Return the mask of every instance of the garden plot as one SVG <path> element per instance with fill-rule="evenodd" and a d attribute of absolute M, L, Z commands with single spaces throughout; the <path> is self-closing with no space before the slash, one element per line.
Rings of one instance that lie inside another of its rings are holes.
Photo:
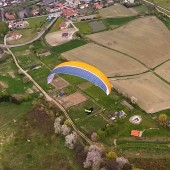
<path fill-rule="evenodd" d="M 136 61 L 127 56 L 122 54 L 115 51 L 110 50 L 104 47 L 91 43 L 85 45 L 69 51 L 61 54 L 63 57 L 68 60 L 73 60 L 85 62 L 92 65 L 96 67 L 102 71 L 108 76 L 127 75 L 144 72 L 144 71 L 148 70 L 145 67 Z"/>
<path fill-rule="evenodd" d="M 99 15 L 104 18 L 109 17 L 120 17 L 131 16 L 136 15 L 136 12 L 133 11 L 127 8 L 120 4 L 115 4 L 115 5 L 105 8 L 99 10 Z"/>
<path fill-rule="evenodd" d="M 52 85 L 56 88 L 55 89 L 59 90 L 64 88 L 68 86 L 69 84 L 67 81 L 60 77 L 57 78 L 52 80 L 51 85 Z"/>
<path fill-rule="evenodd" d="M 154 113 L 163 110 L 169 109 L 170 107 L 170 86 L 154 75 L 155 74 L 150 73 L 146 73 L 139 76 L 130 77 L 124 78 L 117 80 L 111 80 L 113 87 L 125 96 L 126 96 L 130 98 L 133 96 L 136 98 L 137 98 L 137 104 L 144 110 L 148 113 Z"/>
<path fill-rule="evenodd" d="M 78 92 L 76 92 L 68 96 L 64 96 L 57 100 L 61 103 L 59 104 L 61 104 L 66 108 L 68 108 L 72 106 L 77 105 L 81 103 L 86 101 L 87 99 L 85 96 Z"/>
<path fill-rule="evenodd" d="M 65 29 L 60 31 L 48 33 L 45 37 L 46 42 L 50 45 L 53 46 L 59 45 L 69 41 L 73 38 L 73 34 L 78 30 L 75 30 L 75 28 L 68 28 L 70 29 Z"/>
<path fill-rule="evenodd" d="M 169 59 L 170 53 L 170 33 L 168 29 L 160 20 L 153 16 L 148 16 L 150 17 L 146 17 L 140 18 L 129 23 L 117 29 L 89 35 L 87 37 L 91 39 L 96 42 L 113 49 L 117 50 L 133 57 L 142 62 L 147 66 L 152 68 L 158 65 L 168 59 Z"/>

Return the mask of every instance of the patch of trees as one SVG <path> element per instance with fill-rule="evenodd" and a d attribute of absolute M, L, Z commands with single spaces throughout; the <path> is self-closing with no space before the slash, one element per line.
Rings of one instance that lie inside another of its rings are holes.
<path fill-rule="evenodd" d="M 160 114 L 158 118 L 158 121 L 161 126 L 166 127 L 170 127 L 170 121 L 167 115 L 165 114 Z"/>
<path fill-rule="evenodd" d="M 75 151 L 76 156 L 79 163 L 83 164 L 83 167 L 89 169 L 89 168 L 93 170 L 131 170 L 132 168 L 127 159 L 121 156 L 118 156 L 116 152 L 112 150 L 113 151 L 110 151 L 106 152 L 104 147 L 99 145 L 95 142 L 99 140 L 99 135 L 95 132 L 94 131 L 91 135 L 91 140 L 95 143 L 89 146 L 85 146 L 83 142 L 80 139 L 78 135 L 72 128 L 69 121 L 67 120 L 65 120 L 65 122 L 63 117 L 58 115 L 59 116 L 55 119 L 54 126 L 54 130 L 55 134 L 63 136 L 65 140 L 65 146 L 69 149 L 71 149 Z M 113 130 L 114 126 L 109 126 L 105 129 L 107 134 L 112 134 L 115 129 Z"/>
<path fill-rule="evenodd" d="M 0 98 L 0 103 L 3 102 L 12 102 L 10 103 L 18 104 L 18 105 L 25 101 L 27 101 L 31 99 L 31 96 L 27 95 L 23 95 L 19 97 L 18 97 L 15 95 L 1 95 Z"/>
<path fill-rule="evenodd" d="M 7 33 L 9 30 L 7 23 L 3 22 L 0 22 L 0 37 L 4 37 Z"/>
<path fill-rule="evenodd" d="M 166 26 L 170 29 L 170 19 L 167 15 L 160 12 L 156 12 L 156 16 L 162 21 L 164 22 Z"/>
<path fill-rule="evenodd" d="M 97 132 L 98 135 L 101 139 L 111 135 L 115 134 L 118 128 L 118 124 L 115 123 L 114 125 L 112 124 L 107 124 L 105 128 L 101 129 L 100 128 Z"/>

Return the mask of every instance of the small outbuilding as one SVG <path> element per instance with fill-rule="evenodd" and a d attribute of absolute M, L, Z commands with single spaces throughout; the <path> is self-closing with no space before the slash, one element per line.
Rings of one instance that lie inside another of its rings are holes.
<path fill-rule="evenodd" d="M 141 137 L 142 135 L 142 131 L 136 130 L 132 130 L 131 132 L 131 136 L 137 137 Z"/>

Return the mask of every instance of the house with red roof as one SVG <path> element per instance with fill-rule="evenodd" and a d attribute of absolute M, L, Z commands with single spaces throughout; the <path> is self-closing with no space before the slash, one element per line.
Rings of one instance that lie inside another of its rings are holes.
<path fill-rule="evenodd" d="M 75 10 L 71 8 L 67 8 L 69 9 L 65 9 L 62 11 L 62 15 L 67 18 L 73 17 L 77 16 L 78 12 Z"/>
<path fill-rule="evenodd" d="M 5 14 L 5 18 L 8 20 L 14 20 L 15 18 L 15 16 L 11 13 L 6 12 Z"/>
<path fill-rule="evenodd" d="M 56 1 L 55 6 L 61 9 L 65 8 L 64 7 L 64 4 L 59 2 L 57 2 Z"/>

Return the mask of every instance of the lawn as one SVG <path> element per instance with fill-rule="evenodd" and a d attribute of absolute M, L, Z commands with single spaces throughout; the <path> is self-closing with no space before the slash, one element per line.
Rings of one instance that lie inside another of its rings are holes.
<path fill-rule="evenodd" d="M 74 23 L 77 28 L 78 28 L 80 32 L 85 34 L 89 34 L 93 33 L 93 32 L 90 26 L 89 27 L 89 22 L 85 21 L 80 22 Z"/>
<path fill-rule="evenodd" d="M 108 123 L 99 115 L 100 109 L 92 100 L 87 100 L 87 101 L 83 103 L 78 107 L 73 107 L 68 110 L 69 114 L 69 115 L 72 119 L 76 126 L 79 127 L 80 131 L 81 131 L 88 135 L 88 134 L 92 132 L 96 132 L 99 128 L 106 127 L 104 126 Z M 87 108 L 91 108 L 89 107 L 93 107 L 94 110 L 93 111 L 90 115 L 86 115 L 84 109 Z"/>
<path fill-rule="evenodd" d="M 65 20 L 66 19 L 59 17 L 51 28 L 50 27 L 49 33 L 58 31 L 59 29 L 59 25 L 65 21 Z"/>
<path fill-rule="evenodd" d="M 101 107 L 105 108 L 109 109 L 108 108 L 113 106 L 115 101 L 111 96 L 107 96 L 99 87 L 95 86 L 92 86 L 84 90 L 85 93 L 96 101 Z"/>
<path fill-rule="evenodd" d="M 84 82 L 88 82 L 86 80 L 79 77 L 65 74 L 61 74 L 59 75 L 71 84 L 76 85 L 77 83 L 77 85 Z"/>

